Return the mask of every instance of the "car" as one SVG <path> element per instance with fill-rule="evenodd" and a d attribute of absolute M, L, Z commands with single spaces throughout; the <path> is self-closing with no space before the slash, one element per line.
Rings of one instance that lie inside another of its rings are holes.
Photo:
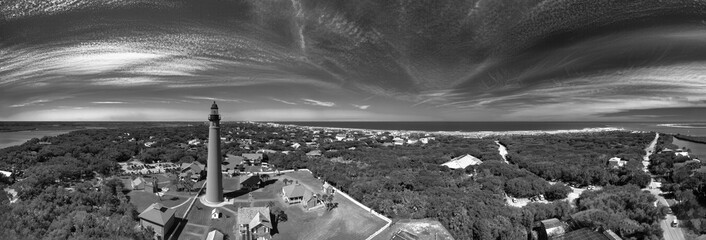
<path fill-rule="evenodd" d="M 515 203 L 517 202 L 517 199 L 516 198 L 512 198 L 512 202 Z"/>
<path fill-rule="evenodd" d="M 678 222 L 677 219 L 674 219 L 671 223 L 671 227 L 677 227 L 678 226 Z"/>

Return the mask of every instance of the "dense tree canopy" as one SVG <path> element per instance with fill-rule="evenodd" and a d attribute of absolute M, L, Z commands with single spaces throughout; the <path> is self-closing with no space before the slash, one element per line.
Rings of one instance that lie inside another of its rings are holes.
<path fill-rule="evenodd" d="M 501 141 L 509 147 L 511 164 L 503 163 L 494 138 L 474 139 L 451 136 L 437 136 L 427 144 L 413 144 L 389 147 L 382 144 L 392 141 L 393 136 L 387 132 L 371 138 L 360 132 L 350 131 L 346 135 L 356 140 L 339 142 L 330 140 L 335 134 L 310 131 L 299 128 L 246 123 L 227 123 L 222 125 L 223 153 L 238 154 L 262 149 L 283 150 L 288 153 L 266 153 L 267 161 L 279 169 L 298 169 L 305 168 L 379 212 L 394 218 L 436 218 L 458 239 L 527 239 L 536 221 L 551 218 L 570 219 L 573 211 L 567 202 L 558 201 L 547 204 L 532 203 L 522 208 L 509 207 L 504 196 L 529 197 L 543 194 L 550 200 L 565 198 L 570 188 L 561 183 L 550 185 L 544 180 L 559 180 L 570 183 L 606 185 L 642 184 L 645 180 L 635 167 L 641 151 L 653 135 L 620 132 L 503 137 Z M 136 213 L 133 206 L 128 204 L 118 182 L 107 180 L 97 190 L 88 183 L 96 176 L 109 176 L 118 173 L 117 163 L 135 159 L 147 162 L 173 162 L 206 161 L 206 148 L 203 144 L 187 145 L 188 141 L 194 139 L 205 141 L 208 132 L 205 125 L 173 127 L 129 127 L 82 130 L 58 136 L 32 140 L 25 144 L 0 150 L 0 169 L 16 169 L 17 177 L 23 179 L 11 186 L 18 190 L 21 201 L 15 204 L 3 204 L 2 218 L 10 226 L 4 230 L 8 236 L 28 236 L 32 238 L 102 238 L 106 235 L 138 239 L 147 237 L 149 233 L 134 231 Z M 643 217 L 634 209 L 618 215 L 639 223 L 639 228 L 624 230 L 625 236 L 649 236 L 647 225 L 654 218 L 651 212 Z M 461 169 L 450 169 L 440 164 L 468 153 L 482 160 L 482 164 Z M 609 170 L 606 164 L 607 158 L 618 156 L 631 161 L 624 169 Z M 585 195 L 580 211 L 595 209 L 613 213 L 590 201 L 601 196 Z M 581 224 L 596 224 L 603 218 L 579 217 Z M 324 151 L 323 157 L 310 157 L 305 154 L 314 148 Z M 637 196 L 635 204 L 641 208 L 649 199 Z M 621 202 L 622 195 L 606 192 L 617 196 Z M 299 143 L 300 147 L 293 147 L 292 143 Z"/>

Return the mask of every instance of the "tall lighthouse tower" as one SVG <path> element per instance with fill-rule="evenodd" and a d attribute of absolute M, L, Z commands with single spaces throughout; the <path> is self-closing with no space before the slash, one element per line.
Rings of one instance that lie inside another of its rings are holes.
<path fill-rule="evenodd" d="M 207 175 L 206 196 L 205 200 L 210 203 L 219 203 L 223 201 L 223 193 L 222 180 L 221 165 L 222 159 L 220 143 L 220 116 L 218 112 L 218 107 L 214 101 L 211 107 L 211 111 L 208 120 L 210 121 L 209 134 L 208 156 L 207 161 Z"/>

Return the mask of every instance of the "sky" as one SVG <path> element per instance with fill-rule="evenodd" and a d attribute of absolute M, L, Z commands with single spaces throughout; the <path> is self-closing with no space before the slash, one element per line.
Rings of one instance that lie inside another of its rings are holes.
<path fill-rule="evenodd" d="M 389 0 L 100 0 L 8 0 L 0 2 L 0 121 L 206 121 L 212 101 L 217 101 L 224 121 L 702 121 L 706 116 L 706 0 L 647 1 L 584 0 Z"/>

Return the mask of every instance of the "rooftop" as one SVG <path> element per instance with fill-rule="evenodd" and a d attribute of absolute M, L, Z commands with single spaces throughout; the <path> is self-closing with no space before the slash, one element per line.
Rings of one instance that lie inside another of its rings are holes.
<path fill-rule="evenodd" d="M 309 195 L 311 194 L 307 194 L 308 190 L 304 187 L 301 185 L 297 184 L 295 185 L 288 185 L 283 187 L 283 190 L 286 196 L 290 198 L 297 197 L 305 197 L 305 195 Z"/>
<path fill-rule="evenodd" d="M 175 211 L 176 210 L 165 207 L 159 203 L 154 203 L 137 216 L 140 218 L 164 226 L 170 219 L 174 217 Z"/>
<path fill-rule="evenodd" d="M 270 217 L 270 209 L 267 207 L 244 207 L 238 209 L 237 216 L 237 224 L 240 225 L 244 224 L 248 224 L 249 230 L 261 224 L 270 228 L 272 228 Z"/>
<path fill-rule="evenodd" d="M 558 227 L 563 227 L 563 223 L 559 220 L 555 218 L 551 218 L 551 219 L 542 220 L 541 222 L 545 228 L 546 229 L 548 229 Z"/>
<path fill-rule="evenodd" d="M 483 162 L 479 159 L 469 154 L 467 154 L 462 156 L 455 158 L 450 161 L 443 164 L 441 165 L 454 169 L 463 169 L 471 165 L 477 165 L 482 163 Z"/>

